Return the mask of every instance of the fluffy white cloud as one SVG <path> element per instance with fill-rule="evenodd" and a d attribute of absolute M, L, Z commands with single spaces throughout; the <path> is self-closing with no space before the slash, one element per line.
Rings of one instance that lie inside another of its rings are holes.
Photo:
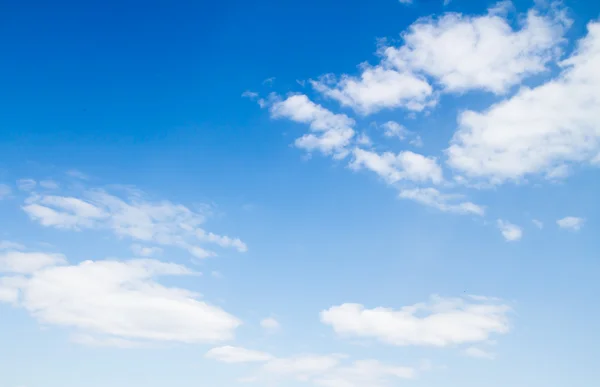
<path fill-rule="evenodd" d="M 569 216 L 561 219 L 557 220 L 557 223 L 560 228 L 567 229 L 574 231 L 576 231 L 580 230 L 583 225 L 585 221 L 583 218 Z"/>
<path fill-rule="evenodd" d="M 438 18 L 423 18 L 414 23 L 402 34 L 403 44 L 398 47 L 384 46 L 379 51 L 380 63 L 374 66 L 362 63 L 360 76 L 343 75 L 338 79 L 333 75 L 329 74 L 311 82 L 315 90 L 364 115 L 388 108 L 402 108 L 414 111 L 420 111 L 437 103 L 437 93 L 432 85 L 440 84 L 445 92 L 461 92 L 474 89 L 490 91 L 498 94 L 506 92 L 512 86 L 519 84 L 525 77 L 546 71 L 548 62 L 557 57 L 560 52 L 558 48 L 570 23 L 558 5 L 553 5 L 543 10 L 531 9 L 519 27 L 513 28 L 505 13 L 506 5 L 511 3 L 504 2 L 490 10 L 487 14 L 478 16 L 467 16 L 455 13 L 448 13 Z"/>
<path fill-rule="evenodd" d="M 463 201 L 463 196 L 456 194 L 445 194 L 434 188 L 428 188 L 402 189 L 399 194 L 399 197 L 403 199 L 409 199 L 424 205 L 435 208 L 441 211 L 459 214 L 470 214 L 479 216 L 483 216 L 486 210 L 481 206 L 468 201 Z"/>
<path fill-rule="evenodd" d="M 345 106 L 349 106 L 358 112 L 364 115 L 370 114 L 386 108 L 396 108 L 400 107 L 415 111 L 420 111 L 427 107 L 436 103 L 433 93 L 433 89 L 424 78 L 409 71 L 397 71 L 381 65 L 373 66 L 363 65 L 363 71 L 359 77 L 344 75 L 337 81 L 333 75 L 328 75 L 317 81 L 311 81 L 313 88 L 328 97 L 336 100 Z"/>
<path fill-rule="evenodd" d="M 565 165 L 577 163 L 592 163 L 600 152 L 600 95 L 600 74 L 597 70 L 600 66 L 600 22 L 589 23 L 587 36 L 580 40 L 574 53 L 561 64 L 563 71 L 558 77 L 537 87 L 521 89 L 515 96 L 494 105 L 482 112 L 467 111 L 458 116 L 459 127 L 447 152 L 449 165 L 470 177 L 488 180 L 493 183 L 500 183 L 509 180 L 519 180 L 529 175 L 540 174 L 556 179 L 556 171 L 564 171 Z"/>
<path fill-rule="evenodd" d="M 273 358 L 270 354 L 263 352 L 246 349 L 241 347 L 224 346 L 222 347 L 217 347 L 210 350 L 206 353 L 205 357 L 226 363 L 239 363 L 262 362 L 270 361 Z"/>
<path fill-rule="evenodd" d="M 432 77 L 443 86 L 446 91 L 459 92 L 474 89 L 481 89 L 497 93 L 504 93 L 512 86 L 518 84 L 527 76 L 545 71 L 548 62 L 558 56 L 557 45 L 563 42 L 563 36 L 570 23 L 562 11 L 555 6 L 543 15 L 537 10 L 530 10 L 518 29 L 514 29 L 505 15 L 497 14 L 498 7 L 494 7 L 488 14 L 480 16 L 467 16 L 455 13 L 448 13 L 439 18 L 424 18 L 411 25 L 403 35 L 404 45 L 398 48 L 390 47 L 383 49 L 383 59 L 399 71 L 421 71 Z"/>
<path fill-rule="evenodd" d="M 498 219 L 497 224 L 501 232 L 503 237 L 508 241 L 517 241 L 521 239 L 523 234 L 522 229 L 518 226 L 506 221 Z"/>
<path fill-rule="evenodd" d="M 387 182 L 392 184 L 401 180 L 406 180 L 418 182 L 429 182 L 437 184 L 443 182 L 443 173 L 435 158 L 427 157 L 408 151 L 404 151 L 397 154 L 386 152 L 382 154 L 358 148 L 353 149 L 353 159 L 350 164 L 350 168 L 357 170 L 365 168 L 375 172 Z"/>
<path fill-rule="evenodd" d="M 144 200 L 142 193 L 136 192 L 124 197 L 120 197 L 101 190 L 87 190 L 79 197 L 34 194 L 27 199 L 23 209 L 32 219 L 47 227 L 78 230 L 85 229 L 109 229 L 117 236 L 130 238 L 137 241 L 146 242 L 167 246 L 173 246 L 185 249 L 198 258 L 213 257 L 216 253 L 201 246 L 205 244 L 213 244 L 226 248 L 233 248 L 244 253 L 248 247 L 239 239 L 207 232 L 200 227 L 206 220 L 206 215 L 188 208 L 180 204 L 175 204 L 168 201 L 152 202 Z M 152 251 L 139 249 L 139 256 Z"/>
<path fill-rule="evenodd" d="M 271 317 L 270 318 L 266 318 L 261 321 L 260 324 L 263 329 L 270 331 L 274 331 L 279 330 L 280 326 L 279 322 L 275 319 Z"/>
<path fill-rule="evenodd" d="M 402 140 L 406 138 L 409 132 L 404 126 L 394 121 L 388 121 L 381 125 L 384 130 L 384 135 L 387 137 L 396 137 Z"/>
<path fill-rule="evenodd" d="M 361 304 L 342 304 L 321 312 L 321 318 L 322 322 L 332 327 L 336 333 L 343 336 L 373 338 L 392 345 L 403 346 L 413 345 L 442 347 L 452 345 L 487 341 L 492 334 L 506 334 L 509 330 L 509 326 L 507 314 L 510 310 L 508 306 L 493 300 L 485 298 L 476 299 L 444 298 L 433 296 L 429 302 L 406 306 L 398 310 L 380 307 L 372 309 L 365 309 Z"/>
<path fill-rule="evenodd" d="M 355 133 L 352 127 L 356 124 L 354 120 L 343 114 L 335 114 L 319 105 L 309 100 L 306 95 L 293 95 L 284 100 L 275 100 L 270 107 L 271 118 L 287 118 L 293 121 L 303 123 L 309 124 L 312 133 L 303 135 L 295 141 L 295 145 L 310 152 L 317 150 L 328 155 L 332 154 L 336 157 L 342 157 L 346 155 L 345 148 L 349 144 Z"/>
<path fill-rule="evenodd" d="M 270 378 L 283 379 L 288 378 L 294 380 L 304 382 L 314 386 L 335 387 L 361 387 L 365 386 L 380 387 L 387 386 L 390 380 L 399 379 L 409 379 L 417 377 L 417 369 L 410 367 L 392 366 L 384 364 L 376 360 L 361 360 L 350 362 L 345 361 L 347 356 L 339 354 L 321 355 L 308 354 L 282 358 L 276 357 L 267 353 L 236 347 L 216 347 L 207 352 L 206 357 L 227 363 L 263 363 L 257 375 L 243 379 L 254 382 Z"/>
<path fill-rule="evenodd" d="M 464 354 L 470 357 L 485 359 L 493 360 L 495 358 L 495 354 L 492 353 L 476 347 L 468 347 L 468 348 L 464 350 Z"/>
<path fill-rule="evenodd" d="M 147 259 L 133 260 L 124 262 L 112 261 L 85 261 L 76 265 L 58 264 L 65 263 L 62 256 L 54 257 L 39 252 L 21 256 L 18 264 L 9 256 L 8 262 L 14 263 L 6 265 L 5 255 L 2 259 L 3 271 L 13 273 L 0 278 L 0 300 L 12 303 L 26 310 L 41 323 L 75 328 L 87 337 L 81 340 L 90 345 L 124 344 L 123 340 L 162 341 L 171 341 L 187 343 L 212 342 L 231 339 L 235 330 L 241 323 L 238 319 L 222 310 L 198 299 L 198 295 L 184 289 L 164 286 L 154 280 L 159 276 L 195 275 L 184 266 Z M 94 334 L 105 336 L 102 340 L 94 338 Z M 17 276 L 24 272 L 26 276 Z"/>

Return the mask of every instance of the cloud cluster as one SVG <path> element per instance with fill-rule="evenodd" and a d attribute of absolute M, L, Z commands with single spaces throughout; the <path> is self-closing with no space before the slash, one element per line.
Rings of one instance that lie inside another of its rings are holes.
<path fill-rule="evenodd" d="M 90 189 L 77 196 L 64 196 L 32 193 L 27 200 L 23 208 L 30 218 L 44 226 L 70 230 L 97 229 L 109 230 L 119 237 L 129 238 L 137 242 L 182 248 L 188 251 L 197 258 L 204 258 L 217 255 L 214 251 L 205 248 L 206 243 L 226 248 L 232 248 L 240 252 L 248 251 L 246 244 L 239 239 L 207 232 L 200 226 L 206 221 L 206 214 L 192 210 L 185 206 L 167 201 L 154 202 L 144 199 L 144 195 L 138 191 L 121 197 L 99 189 Z M 132 247 L 137 255 L 149 256 L 160 251 L 157 247 L 149 247 L 136 244 Z"/>
<path fill-rule="evenodd" d="M 188 276 L 197 274 L 183 266 L 150 259 L 138 259 L 126 261 L 84 261 L 78 264 L 69 264 L 63 255 L 38 252 L 28 252 L 9 250 L 0 253 L 0 301 L 7 302 L 24 309 L 42 324 L 68 327 L 76 330 L 75 341 L 92 346 L 134 346 L 141 342 L 180 342 L 185 343 L 216 342 L 233 338 L 234 330 L 241 324 L 240 320 L 219 308 L 198 299 L 199 295 L 184 289 L 164 286 L 157 282 L 156 278 L 162 276 Z"/>
<path fill-rule="evenodd" d="M 563 37 L 571 22 L 557 5 L 544 10 L 531 9 L 516 29 L 506 15 L 511 3 L 503 2 L 489 10 L 486 15 L 470 16 L 450 12 L 437 18 L 423 18 L 415 22 L 402 35 L 403 44 L 399 46 L 382 46 L 378 53 L 382 60 L 376 65 L 361 64 L 362 71 L 359 76 L 342 75 L 339 79 L 330 74 L 311 82 L 314 89 L 363 115 L 372 114 L 383 109 L 400 108 L 415 111 L 421 111 L 437 103 L 437 96 L 440 92 L 457 93 L 472 90 L 482 90 L 498 94 L 503 94 L 529 76 L 547 71 L 549 62 L 558 57 Z"/>
<path fill-rule="evenodd" d="M 490 299 L 478 297 L 469 299 L 457 298 L 445 298 L 433 296 L 429 302 L 406 306 L 398 310 L 380 307 L 368 310 L 361 304 L 344 304 L 332 307 L 321 312 L 321 319 L 323 323 L 330 325 L 337 334 L 347 337 L 373 338 L 385 343 L 398 346 L 428 346 L 443 347 L 453 345 L 483 342 L 487 340 L 494 334 L 506 334 L 510 329 L 508 320 L 509 306 Z"/>
<path fill-rule="evenodd" d="M 458 129 L 447 152 L 449 165 L 471 178 L 486 180 L 495 184 L 511 180 L 520 180 L 530 175 L 543 175 L 550 178 L 563 177 L 568 173 L 568 166 L 577 163 L 596 164 L 600 154 L 600 98 L 600 75 L 597 70 L 600 66 L 600 23 L 594 22 L 588 25 L 588 35 L 578 42 L 576 51 L 560 64 L 563 69 L 559 76 L 537 87 L 523 88 L 514 96 L 496 104 L 481 112 L 469 110 L 461 113 L 458 119 Z"/>

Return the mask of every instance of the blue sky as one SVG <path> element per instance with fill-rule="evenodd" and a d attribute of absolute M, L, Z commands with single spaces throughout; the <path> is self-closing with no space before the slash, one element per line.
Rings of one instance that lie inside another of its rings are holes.
<path fill-rule="evenodd" d="M 0 387 L 219 386 L 429 387 L 588 386 L 598 380 L 598 265 L 600 130 L 600 5 L 594 2 L 423 0 L 257 2 L 229 3 L 65 2 L 58 4 L 19 2 L 3 5 L 0 18 L 0 234 Z"/>

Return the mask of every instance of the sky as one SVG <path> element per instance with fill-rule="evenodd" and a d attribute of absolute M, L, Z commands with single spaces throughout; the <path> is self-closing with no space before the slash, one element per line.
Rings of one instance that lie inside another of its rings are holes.
<path fill-rule="evenodd" d="M 249 2 L 21 1 L 0 4 L 0 364 L 0 387 L 260 386 L 273 387 L 588 387 L 600 380 L 598 323 L 600 201 L 600 3 L 591 1 L 350 0 L 258 1 Z"/>

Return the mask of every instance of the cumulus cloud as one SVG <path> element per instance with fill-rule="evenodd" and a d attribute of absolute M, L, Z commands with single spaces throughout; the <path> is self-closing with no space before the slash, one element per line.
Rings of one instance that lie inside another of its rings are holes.
<path fill-rule="evenodd" d="M 336 100 L 345 106 L 351 107 L 359 113 L 365 115 L 389 108 L 403 108 L 414 111 L 420 111 L 436 103 L 432 87 L 424 78 L 409 71 L 398 71 L 386 67 L 382 65 L 374 66 L 363 65 L 363 71 L 359 77 L 344 75 L 337 81 L 333 75 L 328 75 L 317 81 L 311 81 L 313 88 L 328 97 Z"/>
<path fill-rule="evenodd" d="M 559 76 L 537 87 L 523 88 L 514 96 L 496 104 L 482 112 L 468 111 L 461 113 L 458 119 L 458 129 L 447 152 L 449 165 L 473 179 L 484 179 L 494 183 L 501 183 L 510 180 L 519 180 L 531 175 L 541 175 L 552 179 L 562 176 L 555 171 L 565 170 L 566 165 L 578 163 L 593 163 L 600 152 L 600 117 L 597 113 L 600 109 L 600 75 L 597 70 L 600 66 L 600 23 L 593 22 L 588 25 L 588 34 L 579 41 L 573 54 L 561 63 L 563 70 Z"/>
<path fill-rule="evenodd" d="M 376 65 L 362 64 L 360 76 L 344 75 L 338 78 L 330 73 L 311 83 L 315 90 L 364 115 L 390 108 L 402 108 L 413 111 L 421 111 L 437 103 L 436 85 L 441 85 L 441 92 L 459 93 L 470 90 L 483 90 L 499 94 L 504 93 L 527 77 L 547 70 L 547 64 L 558 56 L 565 31 L 570 25 L 570 21 L 558 5 L 530 10 L 517 29 L 513 27 L 505 12 L 498 12 L 506 9 L 505 5 L 493 7 L 486 15 L 468 16 L 456 13 L 448 13 L 436 18 L 422 18 L 410 26 L 402 35 L 403 43 L 399 46 L 384 46 L 379 49 L 380 62 Z"/>
<path fill-rule="evenodd" d="M 435 208 L 443 212 L 446 212 L 459 214 L 483 216 L 485 212 L 485 208 L 469 201 L 464 201 L 463 195 L 455 194 L 445 194 L 434 188 L 428 188 L 402 189 L 399 194 L 400 199 L 408 199 L 427 206 Z"/>
<path fill-rule="evenodd" d="M 139 242 L 144 242 L 167 246 L 172 246 L 185 249 L 199 259 L 217 255 L 214 251 L 205 249 L 203 245 L 210 244 L 243 252 L 247 251 L 247 246 L 239 239 L 207 232 L 200 226 L 206 221 L 206 214 L 192 210 L 185 206 L 167 201 L 153 202 L 144 199 L 143 193 L 137 193 L 124 196 L 117 196 L 102 190 L 93 189 L 83 192 L 81 197 L 33 194 L 27 199 L 23 209 L 32 219 L 44 226 L 62 229 L 80 230 L 85 229 L 103 229 L 112 231 L 116 236 L 129 238 Z M 134 248 L 137 254 L 144 256 L 157 252 L 156 248 Z"/>
<path fill-rule="evenodd" d="M 139 259 L 122 262 L 116 261 L 85 261 L 78 264 L 67 264 L 63 256 L 43 253 L 23 253 L 9 250 L 0 257 L 0 272 L 8 273 L 0 277 L 0 300 L 24 309 L 42 324 L 73 328 L 81 335 L 76 341 L 89 345 L 103 346 L 110 345 L 122 346 L 146 341 L 194 343 L 199 342 L 216 342 L 233 338 L 234 331 L 242 322 L 219 308 L 198 300 L 199 295 L 188 290 L 162 285 L 154 280 L 160 276 L 187 276 L 196 274 L 183 266 L 147 259 Z"/>
<path fill-rule="evenodd" d="M 405 151 L 395 154 L 387 152 L 381 154 L 359 148 L 355 148 L 353 152 L 353 159 L 349 165 L 353 170 L 367 169 L 373 171 L 390 184 L 403 180 L 422 182 L 429 182 L 437 184 L 443 182 L 443 173 L 435 158 L 422 156 L 422 155 L 409 151 Z"/>
<path fill-rule="evenodd" d="M 583 225 L 585 221 L 583 218 L 582 218 L 570 216 L 557 220 L 557 223 L 560 228 L 567 229 L 573 231 L 579 231 Z"/>
<path fill-rule="evenodd" d="M 310 152 L 317 151 L 336 157 L 342 157 L 346 155 L 345 147 L 349 144 L 355 133 L 352 127 L 356 124 L 354 120 L 343 114 L 335 114 L 320 105 L 314 103 L 305 95 L 300 94 L 298 95 L 293 95 L 283 100 L 275 100 L 270 107 L 270 113 L 272 118 L 286 118 L 296 122 L 308 124 L 312 133 L 304 135 L 295 141 L 296 146 Z"/>
<path fill-rule="evenodd" d="M 517 241 L 521 239 L 523 234 L 522 229 L 518 226 L 506 221 L 498 219 L 497 224 L 501 232 L 503 237 L 508 241 Z"/>
<path fill-rule="evenodd" d="M 402 34 L 404 44 L 399 47 L 386 47 L 383 51 L 384 60 L 400 71 L 420 71 L 430 76 L 448 92 L 461 92 L 474 89 L 482 89 L 498 94 L 505 93 L 510 87 L 518 84 L 527 76 L 546 71 L 548 63 L 558 55 L 557 45 L 563 42 L 563 36 L 570 23 L 559 7 L 555 6 L 551 9 L 542 11 L 535 9 L 530 10 L 519 27 L 515 29 L 505 15 L 500 14 L 497 7 L 492 8 L 486 15 L 468 16 L 456 13 L 448 13 L 438 18 L 423 18 L 409 27 L 408 31 Z"/>
<path fill-rule="evenodd" d="M 350 303 L 332 307 L 321 312 L 321 321 L 332 327 L 337 334 L 347 337 L 373 338 L 388 344 L 399 346 L 430 346 L 443 347 L 452 345 L 484 342 L 495 334 L 506 334 L 510 329 L 507 315 L 510 309 L 507 305 L 487 298 L 479 299 L 445 298 L 434 296 L 427 302 L 403 307 L 397 310 L 381 307 L 367 310 L 363 305 Z"/>
<path fill-rule="evenodd" d="M 275 378 L 276 380 L 287 379 L 304 382 L 314 386 L 335 387 L 361 387 L 365 386 L 382 387 L 389 385 L 389 381 L 401 379 L 411 379 L 417 376 L 417 369 L 411 367 L 393 366 L 382 363 L 376 360 L 368 360 L 346 361 L 347 356 L 339 354 L 320 355 L 314 354 L 305 354 L 288 357 L 277 357 L 267 353 L 236 347 L 216 347 L 207 352 L 206 357 L 226 363 L 262 363 L 257 375 L 243 379 L 257 381 Z"/>

